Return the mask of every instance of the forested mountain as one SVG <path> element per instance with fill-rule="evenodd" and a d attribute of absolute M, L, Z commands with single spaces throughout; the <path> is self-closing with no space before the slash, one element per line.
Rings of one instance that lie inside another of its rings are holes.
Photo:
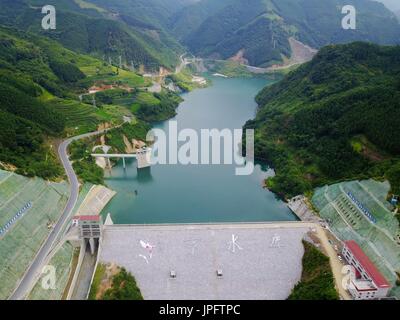
<path fill-rule="evenodd" d="M 269 181 L 270 188 L 282 195 L 291 196 L 309 191 L 315 186 L 339 180 L 370 177 L 389 178 L 396 193 L 400 191 L 400 125 L 398 113 L 400 109 L 400 47 L 385 47 L 364 43 L 354 43 L 345 45 L 333 45 L 323 48 L 313 60 L 291 73 L 280 82 L 263 90 L 256 98 L 260 106 L 256 119 L 248 122 L 245 127 L 256 129 L 256 156 L 270 161 L 277 170 L 277 176 Z"/>
<path fill-rule="evenodd" d="M 88 0 L 88 2 L 92 3 L 99 7 L 104 8 L 112 12 L 118 12 L 119 15 L 130 20 L 145 23 L 154 27 L 162 28 L 166 27 L 171 16 L 185 7 L 196 2 L 196 0 L 118 0 L 111 1 L 105 0 Z"/>
<path fill-rule="evenodd" d="M 0 28 L 0 121 L 1 125 L 0 138 L 0 161 L 13 164 L 18 168 L 18 172 L 24 174 L 36 174 L 46 178 L 60 174 L 58 162 L 52 157 L 52 153 L 43 144 L 45 136 L 50 135 L 56 136 L 61 134 L 65 126 L 65 119 L 51 104 L 46 102 L 42 97 L 52 95 L 67 98 L 70 94 L 70 90 L 78 85 L 79 80 L 83 79 L 85 76 L 76 65 L 77 55 L 63 48 L 54 42 L 6 28 Z"/>
<path fill-rule="evenodd" d="M 172 70 L 178 62 L 178 56 L 185 51 L 181 44 L 197 55 L 219 59 L 228 59 L 236 56 L 240 61 L 256 66 L 269 66 L 283 61 L 285 57 L 291 57 L 291 49 L 288 39 L 292 36 L 312 48 L 318 48 L 331 43 L 343 43 L 360 40 L 383 44 L 394 44 L 400 41 L 400 27 L 395 15 L 380 3 L 368 0 L 216 0 L 110 0 L 2 0 L 0 4 L 0 23 L 43 34 L 57 40 L 69 49 L 91 54 L 107 61 L 110 57 L 117 65 L 120 55 L 124 63 L 138 67 L 143 64 L 150 70 L 155 70 L 162 65 Z M 47 4 L 55 5 L 57 10 L 57 30 L 51 33 L 41 30 L 41 7 Z M 342 15 L 341 7 L 351 4 L 357 8 L 357 30 L 342 30 L 341 25 Z"/>
<path fill-rule="evenodd" d="M 109 0 L 1 0 L 0 5 L 0 66 L 0 121 L 4 129 L 0 134 L 0 163 L 14 164 L 22 174 L 39 174 L 45 178 L 57 176 L 58 165 L 45 143 L 48 136 L 56 137 L 66 133 L 65 126 L 73 133 L 93 130 L 100 121 L 111 121 L 131 112 L 144 121 L 161 120 L 173 115 L 179 101 L 175 95 L 164 92 L 158 95 L 146 92 L 125 92 L 124 86 L 134 90 L 145 85 L 144 78 L 134 73 L 110 66 L 107 62 L 110 57 L 115 65 L 121 55 L 123 64 L 133 62 L 135 67 L 145 65 L 147 70 L 156 70 L 160 65 L 173 69 L 185 49 L 171 35 L 171 31 L 196 54 L 226 59 L 240 52 L 250 64 L 263 66 L 278 62 L 291 54 L 288 38 L 294 37 L 311 46 L 319 48 L 331 42 L 348 42 L 359 38 L 379 43 L 394 43 L 400 41 L 399 24 L 393 14 L 380 3 L 367 0 L 212 0 Z M 257 129 L 257 156 L 271 161 L 279 173 L 270 183 L 273 189 L 283 195 L 292 195 L 306 191 L 322 183 L 363 176 L 394 177 L 399 172 L 400 135 L 397 114 L 399 109 L 400 73 L 400 49 L 396 47 L 381 47 L 364 43 L 324 47 L 313 61 L 301 67 L 279 83 L 263 91 L 257 99 L 261 106 L 256 119 L 246 125 Z M 85 96 L 82 103 L 78 101 L 78 94 L 93 84 L 106 85 L 117 84 L 117 90 L 99 93 L 98 102 L 112 109 L 94 110 L 90 105 L 93 97 Z M 340 28 L 342 4 L 354 4 L 358 9 L 358 30 L 346 32 Z M 57 29 L 50 32 L 41 29 L 41 7 L 45 4 L 54 4 L 57 9 Z M 123 107 L 114 101 L 126 102 Z"/>
<path fill-rule="evenodd" d="M 267 66 L 281 60 L 283 55 L 287 57 L 290 53 L 288 38 L 292 36 L 309 46 L 319 48 L 331 43 L 345 43 L 360 40 L 383 44 L 394 44 L 400 41 L 400 28 L 399 23 L 393 13 L 380 3 L 367 0 L 226 0 L 217 1 L 203 0 L 177 12 L 171 19 L 171 28 L 176 35 L 197 55 L 222 59 L 227 59 L 236 55 L 240 52 L 250 65 Z M 344 30 L 340 27 L 343 16 L 341 10 L 344 5 L 354 5 L 357 10 L 357 30 Z"/>
<path fill-rule="evenodd" d="M 164 29 L 162 22 L 156 19 L 157 12 L 165 14 L 165 18 L 192 0 L 174 0 L 175 5 L 167 13 L 165 0 L 137 1 L 126 1 L 124 6 L 108 6 L 108 2 L 76 0 L 1 0 L 0 5 L 0 121 L 3 129 L 0 135 L 0 167 L 26 175 L 35 175 L 50 179 L 58 178 L 64 173 L 55 155 L 56 139 L 80 133 L 93 131 L 101 124 L 121 124 L 124 116 L 137 115 L 138 119 L 163 119 L 174 115 L 179 99 L 175 94 L 162 92 L 157 95 L 143 92 L 152 82 L 128 70 L 133 62 L 136 72 L 142 64 L 146 71 L 158 71 L 159 65 L 174 69 L 179 60 L 179 55 L 185 50 Z M 57 11 L 57 30 L 46 31 L 41 28 L 42 5 L 53 4 Z M 94 95 L 78 95 L 88 90 L 91 85 L 113 87 L 98 93 L 96 108 L 92 107 Z M 143 123 L 139 120 L 133 124 L 124 126 L 127 136 L 134 136 Z M 136 6 L 138 16 L 129 11 L 130 5 Z M 113 139 L 119 143 L 123 136 L 115 135 Z M 118 68 L 120 55 L 124 68 Z M 153 101 L 154 105 L 146 104 L 142 101 Z M 109 57 L 114 65 L 109 65 Z"/>
<path fill-rule="evenodd" d="M 169 23 L 173 33 L 179 40 L 183 40 L 189 36 L 192 33 L 197 30 L 206 19 L 214 15 L 218 12 L 224 8 L 231 2 L 234 0 L 223 0 L 219 1 L 211 0 L 200 0 L 191 5 L 186 6 L 171 16 Z"/>
<path fill-rule="evenodd" d="M 175 39 L 166 33 L 154 17 L 156 14 L 144 14 L 150 10 L 146 9 L 143 14 L 138 15 L 131 14 L 132 10 L 128 10 L 129 6 L 109 6 L 107 1 L 59 0 L 1 0 L 0 5 L 0 23 L 25 30 L 42 34 L 58 41 L 66 47 L 84 53 L 89 53 L 106 60 L 110 58 L 117 64 L 121 55 L 123 63 L 137 67 L 143 64 L 148 69 L 153 70 L 162 65 L 172 69 L 178 61 L 178 54 L 184 50 Z M 41 29 L 41 21 L 43 17 L 40 9 L 45 5 L 54 5 L 57 10 L 57 29 L 51 32 L 47 32 Z M 139 7 L 149 7 L 150 3 L 146 6 L 143 1 L 137 1 Z M 154 0 L 154 6 L 158 8 L 156 3 L 163 0 Z"/>

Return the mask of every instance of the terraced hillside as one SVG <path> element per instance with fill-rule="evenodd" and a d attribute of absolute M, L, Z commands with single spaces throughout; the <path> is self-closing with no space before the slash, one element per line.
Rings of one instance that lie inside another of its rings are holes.
<path fill-rule="evenodd" d="M 65 118 L 66 123 L 66 127 L 75 128 L 79 128 L 79 131 L 83 132 L 87 132 L 94 131 L 99 121 L 95 114 L 95 108 L 92 106 L 86 104 L 82 104 L 76 101 L 70 100 L 69 101 L 63 100 L 56 100 L 51 102 L 57 111 L 58 110 Z"/>

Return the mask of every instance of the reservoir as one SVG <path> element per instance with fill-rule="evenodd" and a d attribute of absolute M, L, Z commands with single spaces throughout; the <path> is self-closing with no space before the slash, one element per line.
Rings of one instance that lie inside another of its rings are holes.
<path fill-rule="evenodd" d="M 277 199 L 274 194 L 262 188 L 263 179 L 274 172 L 265 164 L 257 164 L 253 174 L 248 176 L 235 176 L 236 164 L 228 165 L 155 165 L 150 168 L 137 171 L 135 160 L 131 160 L 124 171 L 121 160 L 110 172 L 106 170 L 105 177 L 107 186 L 116 191 L 116 195 L 102 212 L 103 216 L 110 212 L 114 223 L 123 224 L 183 223 L 288 221 L 296 219 L 285 203 Z M 229 78 L 211 77 L 212 84 L 209 88 L 195 90 L 182 96 L 184 100 L 177 109 L 177 116 L 170 120 L 177 121 L 178 130 L 189 128 L 194 129 L 200 133 L 200 129 L 241 129 L 247 120 L 254 118 L 257 105 L 254 99 L 257 93 L 268 84 L 268 80 L 262 79 Z M 168 121 L 154 125 L 162 129 L 168 134 Z"/>

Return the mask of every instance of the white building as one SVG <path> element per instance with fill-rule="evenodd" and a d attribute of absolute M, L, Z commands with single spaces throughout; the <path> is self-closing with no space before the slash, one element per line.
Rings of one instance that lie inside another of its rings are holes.
<path fill-rule="evenodd" d="M 74 219 L 78 219 L 79 232 L 81 240 L 82 239 L 86 239 L 95 238 L 99 239 L 101 236 L 101 225 L 102 227 L 101 217 L 98 215 L 82 215 L 80 216 L 72 218 Z"/>
<path fill-rule="evenodd" d="M 72 222 L 73 220 L 73 225 L 77 225 L 79 229 L 79 238 L 85 243 L 89 243 L 92 256 L 95 252 L 95 250 L 99 243 L 102 233 L 102 218 L 98 215 L 81 215 L 73 217 Z"/>
<path fill-rule="evenodd" d="M 382 274 L 378 270 L 372 262 L 359 246 L 355 240 L 344 241 L 344 246 L 342 252 L 343 256 L 349 264 L 355 268 L 355 276 L 351 281 L 348 290 L 355 300 L 378 299 L 386 297 L 391 287 L 391 286 Z"/>

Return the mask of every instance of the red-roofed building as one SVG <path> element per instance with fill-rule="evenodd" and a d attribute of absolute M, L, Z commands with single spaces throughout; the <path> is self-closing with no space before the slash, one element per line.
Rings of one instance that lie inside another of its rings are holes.
<path fill-rule="evenodd" d="M 360 300 L 363 299 L 377 299 L 386 297 L 391 287 L 389 283 L 359 246 L 356 241 L 352 240 L 348 241 L 345 241 L 342 253 L 347 262 L 355 268 L 355 277 L 350 281 L 349 290 L 354 299 Z"/>
<path fill-rule="evenodd" d="M 79 216 L 74 216 L 72 220 L 73 225 L 77 225 L 79 228 L 80 234 L 80 239 L 100 238 L 101 234 L 101 227 L 102 223 L 101 218 L 99 215 L 77 215 Z"/>
<path fill-rule="evenodd" d="M 98 215 L 81 215 L 77 217 L 80 219 L 78 220 L 83 221 L 98 221 L 96 222 L 100 221 L 100 216 Z"/>

